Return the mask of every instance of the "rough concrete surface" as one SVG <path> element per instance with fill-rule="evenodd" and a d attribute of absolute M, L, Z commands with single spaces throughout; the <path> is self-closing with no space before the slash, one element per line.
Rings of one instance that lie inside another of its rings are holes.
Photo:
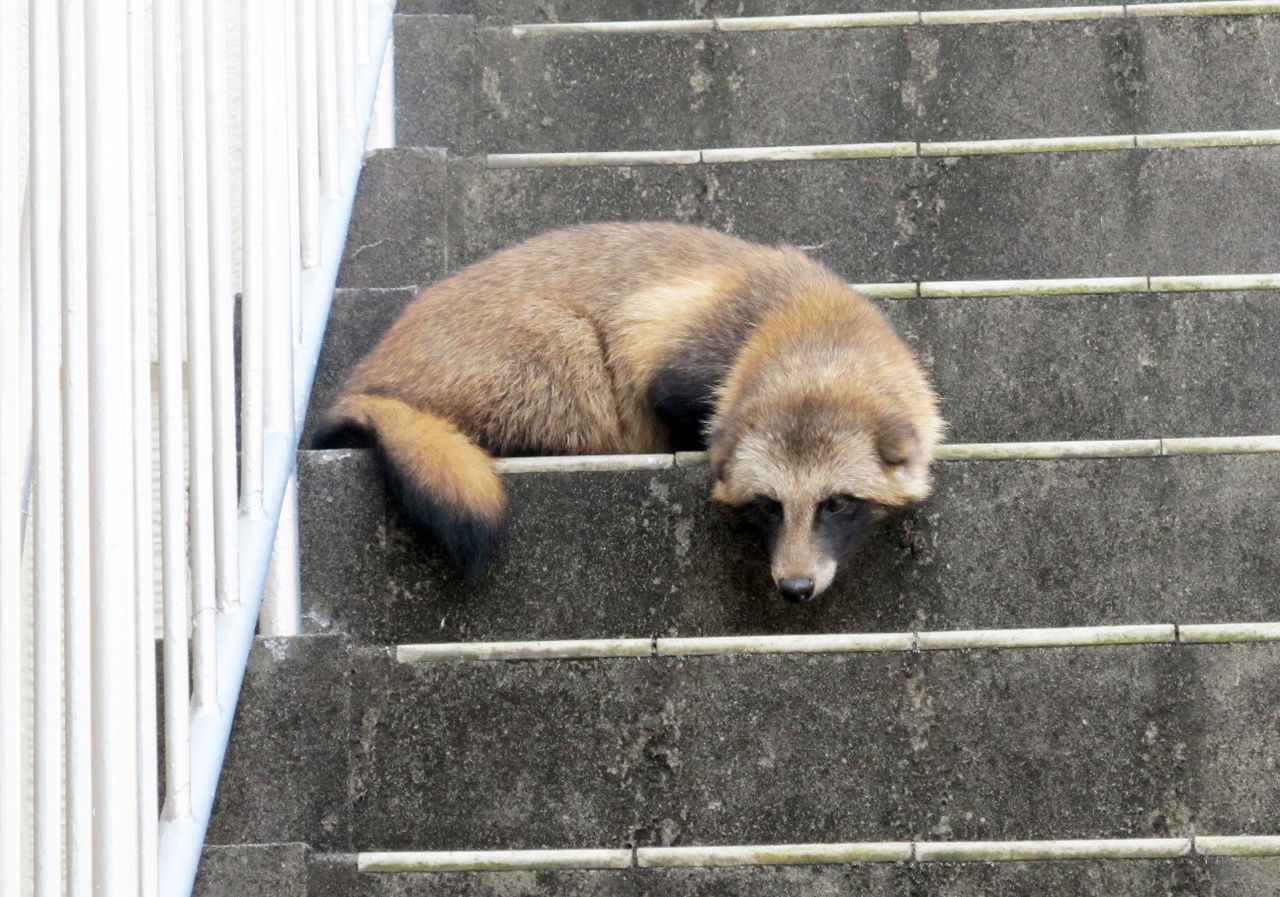
<path fill-rule="evenodd" d="M 211 842 L 304 841 L 331 850 L 479 849 L 876 840 L 1141 837 L 1273 831 L 1280 826 L 1280 792 L 1268 747 L 1280 739 L 1280 724 L 1271 709 L 1280 698 L 1276 645 L 1107 647 L 833 655 L 607 659 L 589 661 L 398 664 L 382 649 L 354 649 L 332 636 L 263 641 L 256 647 L 223 780 Z"/>
<path fill-rule="evenodd" d="M 1021 138 L 1261 128 L 1276 117 L 1280 96 L 1271 83 L 1272 59 L 1280 45 L 1280 26 L 1266 16 L 1075 21 L 710 33 L 512 36 L 509 27 L 473 27 L 474 19 L 403 14 L 396 21 L 399 142 L 405 146 L 448 146 L 454 153 L 669 149 L 930 140 Z"/>
<path fill-rule="evenodd" d="M 799 245 L 853 282 L 1269 272 L 1280 268 L 1280 252 L 1269 230 L 1270 212 L 1280 198 L 1280 147 L 1256 147 L 823 162 L 487 170 L 476 160 L 448 160 L 447 268 L 451 271 L 505 246 L 554 227 L 587 221 L 669 219 L 704 224 L 756 241 Z M 380 151 L 367 164 L 340 283 L 345 286 L 401 287 L 428 283 L 440 274 L 440 154 L 413 149 Z"/>
<path fill-rule="evenodd" d="M 337 285 L 395 287 L 429 282 L 447 271 L 445 192 L 446 161 L 444 151 L 412 148 L 373 152 L 365 158 L 345 244 Z"/>
<path fill-rule="evenodd" d="M 204 847 L 192 897 L 249 897 L 254 894 L 266 897 L 308 897 L 310 890 L 308 880 L 308 848 L 300 843 L 277 844 L 213 845 Z"/>
<path fill-rule="evenodd" d="M 1274 511 L 1280 461 L 1273 455 L 1046 461 L 949 462 L 936 465 L 936 493 L 926 504 L 887 520 L 849 562 L 828 593 L 802 608 L 785 603 L 774 594 L 760 537 L 732 511 L 710 502 L 707 469 L 506 476 L 512 519 L 506 542 L 489 574 L 473 584 L 460 579 L 429 539 L 410 529 L 395 506 L 383 511 L 384 491 L 368 453 L 301 455 L 304 614 L 321 627 L 380 642 L 932 629 L 1276 619 L 1280 612 L 1274 585 L 1280 566 L 1267 547 L 1280 538 Z"/>

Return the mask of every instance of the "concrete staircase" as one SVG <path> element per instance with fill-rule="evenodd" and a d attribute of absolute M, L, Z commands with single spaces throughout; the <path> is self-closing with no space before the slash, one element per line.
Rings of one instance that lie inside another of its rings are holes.
<path fill-rule="evenodd" d="M 1280 433 L 1280 280 L 1231 276 L 1280 271 L 1280 134 L 1232 134 L 1280 123 L 1280 19 L 1184 5 L 1099 8 L 1059 22 L 996 0 L 658 0 L 400 0 L 396 29 L 399 144 L 367 159 L 312 406 L 319 410 L 418 288 L 507 243 L 571 221 L 654 218 L 701 222 L 756 240 L 798 244 L 874 294 L 932 373 L 956 444 L 1054 441 L 1057 446 L 961 449 L 936 467 L 937 495 L 889 521 L 823 600 L 797 609 L 774 598 L 755 534 L 708 499 L 708 475 L 698 456 L 625 458 L 589 470 L 563 460 L 506 462 L 513 523 L 504 554 L 484 581 L 466 585 L 388 500 L 371 457 L 359 451 L 300 452 L 305 636 L 261 641 L 252 657 L 196 892 L 202 895 L 549 897 L 671 895 L 1150 895 L 1280 895 L 1280 840 L 1280 809 L 1280 625 L 1280 607 L 1280 444 L 1220 438 Z M 867 28 L 810 19 L 721 18 L 889 12 Z M 560 30 L 522 26 L 607 20 L 633 25 Z M 1047 147 L 992 140 L 1058 138 Z M 652 150 L 626 159 L 589 153 Z"/>

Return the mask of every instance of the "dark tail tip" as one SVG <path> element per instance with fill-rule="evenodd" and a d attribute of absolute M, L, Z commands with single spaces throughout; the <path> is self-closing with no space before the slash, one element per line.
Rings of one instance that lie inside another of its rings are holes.
<path fill-rule="evenodd" d="M 392 465 L 386 464 L 387 479 L 395 498 L 414 522 L 434 535 L 445 552 L 469 580 L 477 580 L 490 566 L 505 529 L 505 519 L 493 519 L 474 513 L 471 509 L 455 507 L 437 497 L 424 492 L 399 476 Z"/>
<path fill-rule="evenodd" d="M 339 449 L 343 448 L 362 449 L 378 448 L 377 441 L 371 432 L 348 421 L 324 421 L 319 426 L 310 441 L 310 448 L 316 450 Z"/>

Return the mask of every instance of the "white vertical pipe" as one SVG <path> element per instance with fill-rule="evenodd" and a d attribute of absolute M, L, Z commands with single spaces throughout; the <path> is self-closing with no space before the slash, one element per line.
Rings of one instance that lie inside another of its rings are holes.
<path fill-rule="evenodd" d="M 25 468 L 20 409 L 22 370 L 20 254 L 19 249 L 22 206 L 16 140 L 0 140 L 0 596 L 6 596 L 0 603 L 0 719 L 6 722 L 0 726 L 0 894 L 18 894 L 24 875 L 22 852 L 24 829 L 21 818 L 22 764 L 21 730 L 22 644 L 20 604 L 22 559 L 21 505 L 25 488 Z M 18 5 L 0 2 L 0 130 L 13 134 L 19 121 L 17 46 Z"/>
<path fill-rule="evenodd" d="M 266 333 L 268 365 L 266 373 L 266 425 L 269 432 L 283 434 L 290 445 L 294 443 L 293 350 L 296 339 L 294 300 L 299 259 L 292 239 L 294 215 L 293 191 L 296 175 L 296 154 L 289 152 L 292 143 L 289 88 L 289 42 L 293 24 L 289 15 L 294 0 L 271 0 L 266 6 L 266 34 L 280 43 L 282 52 L 267 54 L 266 83 L 275 86 L 267 95 L 265 135 L 269 149 L 267 204 L 266 272 L 269 284 Z M 275 575 L 264 598 L 268 623 L 299 618 L 296 574 L 285 568 L 296 567 L 296 534 L 292 544 L 287 530 L 283 535 L 277 528 L 276 546 L 283 544 Z M 285 621 L 285 631 L 273 634 L 293 634 L 298 626 Z"/>
<path fill-rule="evenodd" d="M 300 145 L 300 110 L 298 60 L 298 5 L 309 5 L 310 0 L 282 0 L 282 32 L 284 69 L 283 73 L 284 95 L 285 165 L 287 189 L 286 206 L 288 245 L 288 259 L 291 344 L 289 370 L 289 403 L 292 407 L 292 344 L 297 342 L 300 314 L 301 236 L 300 232 L 301 222 L 300 176 L 301 172 Z"/>
<path fill-rule="evenodd" d="M 224 3 L 205 0 L 203 29 L 206 70 L 206 98 L 208 155 L 210 293 L 211 311 L 209 317 L 212 357 L 214 532 L 217 608 L 225 610 L 238 604 L 237 511 L 237 481 L 234 328 L 235 289 L 232 276 L 229 177 L 226 52 L 224 29 Z"/>
<path fill-rule="evenodd" d="M 171 3 L 153 4 L 153 72 L 155 137 L 157 332 L 158 336 L 162 578 L 164 631 L 163 662 L 165 739 L 166 818 L 183 819 L 190 815 L 190 768 L 186 529 L 183 445 L 182 348 L 182 188 L 180 178 L 176 7 Z"/>
<path fill-rule="evenodd" d="M 345 132 L 353 128 L 355 124 L 355 105 L 354 100 L 355 82 L 354 59 L 354 29 L 353 0 L 337 0 L 338 15 L 336 25 L 337 67 L 340 127 Z"/>
<path fill-rule="evenodd" d="M 324 197 L 336 196 L 341 187 L 339 172 L 339 151 L 341 132 L 339 117 L 336 18 L 336 0 L 319 0 L 318 12 L 317 51 L 320 166 L 321 192 Z"/>
<path fill-rule="evenodd" d="M 91 700 L 89 612 L 89 535 L 88 428 L 89 424 L 86 253 L 86 168 L 87 162 L 83 16 L 84 0 L 62 0 L 59 25 L 62 179 L 62 226 L 63 484 L 63 571 L 65 795 L 65 893 L 73 897 L 87 897 L 92 887 Z"/>
<path fill-rule="evenodd" d="M 299 569 L 299 532 L 297 471 L 290 476 L 285 490 L 264 591 L 262 610 L 259 619 L 259 633 L 264 636 L 291 636 L 301 633 L 301 612 L 298 597 L 300 592 Z"/>
<path fill-rule="evenodd" d="M 386 45 L 379 75 L 372 116 L 365 143 L 366 152 L 378 149 L 394 147 L 396 143 L 395 124 L 395 74 L 394 39 Z"/>
<path fill-rule="evenodd" d="M 151 290 L 149 240 L 148 154 L 149 149 L 147 119 L 146 0 L 128 0 L 129 130 L 129 219 L 133 385 L 132 404 L 134 419 L 133 435 L 135 588 L 135 624 L 137 644 L 137 774 L 138 778 L 137 805 L 139 824 L 138 874 L 140 897 L 156 897 L 158 890 L 157 873 L 158 805 L 158 750 L 155 645 L 152 509 L 151 350 L 150 308 Z"/>
<path fill-rule="evenodd" d="M 264 197 L 263 93 L 270 89 L 263 75 L 262 0 L 242 0 L 242 186 L 243 194 L 241 332 L 241 513 L 250 516 L 260 516 L 263 511 L 263 444 L 264 422 L 263 388 L 264 346 L 263 342 L 265 285 L 263 279 Z"/>
<path fill-rule="evenodd" d="M 183 154 L 186 316 L 186 383 L 188 418 L 188 553 L 192 590 L 192 644 L 194 707 L 197 713 L 207 710 L 216 699 L 216 659 L 212 455 L 212 407 L 210 357 L 209 257 L 206 124 L 205 118 L 203 20 L 201 0 L 183 0 L 181 17 Z"/>
<path fill-rule="evenodd" d="M 312 268 L 319 264 L 320 217 L 320 170 L 318 122 L 319 110 L 316 42 L 317 38 L 317 16 L 316 3 L 311 0 L 304 0 L 297 4 L 298 21 L 297 28 L 298 52 L 297 56 L 299 156 L 300 188 L 299 203 L 301 262 L 304 268 Z"/>
<path fill-rule="evenodd" d="M 289 184 L 290 161 L 288 150 L 289 143 L 286 0 L 264 0 L 263 34 L 270 39 L 264 59 L 264 144 L 266 148 L 266 182 L 263 189 L 266 232 L 264 236 L 266 297 L 264 338 L 268 363 L 264 393 L 266 430 L 293 435 L 292 357 L 293 344 L 291 271 L 297 264 L 290 250 L 291 191 Z"/>
<path fill-rule="evenodd" d="M 34 892 L 37 897 L 54 897 L 62 891 L 62 767 L 61 763 L 62 645 L 59 494 L 60 466 L 60 343 L 59 220 L 58 49 L 57 4 L 36 2 L 29 9 L 30 119 L 29 176 L 31 180 L 32 266 L 34 405 L 33 447 L 34 673 Z"/>
<path fill-rule="evenodd" d="M 369 62 L 370 54 L 369 5 L 369 0 L 353 0 L 355 8 L 354 37 L 354 61 L 356 65 L 363 65 Z"/>
<path fill-rule="evenodd" d="M 30 207 L 33 184 L 28 172 L 23 202 L 19 239 L 19 254 L 20 354 L 19 358 L 20 402 L 21 501 L 21 532 L 27 535 L 31 495 L 30 487 L 33 471 L 33 441 L 34 419 L 32 402 L 34 381 L 33 296 L 33 233 Z"/>
<path fill-rule="evenodd" d="M 134 562 L 132 360 L 125 348 L 131 343 L 132 323 L 120 300 L 130 294 L 129 228 L 119 221 L 129 202 L 127 121 L 120 111 L 128 109 L 127 18 L 120 0 L 88 0 L 84 31 L 93 38 L 86 41 L 88 128 L 90 143 L 88 174 L 88 244 L 90 405 L 94 410 L 90 428 L 90 547 L 93 555 L 91 598 L 93 710 L 94 877 L 96 897 L 136 897 L 138 890 L 137 658 Z"/>

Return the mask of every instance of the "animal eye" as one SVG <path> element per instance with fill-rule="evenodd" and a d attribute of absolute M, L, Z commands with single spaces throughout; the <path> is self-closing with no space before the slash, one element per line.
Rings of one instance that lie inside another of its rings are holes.
<path fill-rule="evenodd" d="M 781 517 L 783 513 L 783 507 L 781 503 L 771 497 L 762 495 L 755 498 L 751 503 L 754 510 L 767 517 Z"/>
<path fill-rule="evenodd" d="M 859 500 L 853 496 L 845 494 L 836 494 L 828 497 L 821 502 L 819 507 L 822 512 L 828 514 L 837 514 L 848 511 L 856 507 Z"/>

